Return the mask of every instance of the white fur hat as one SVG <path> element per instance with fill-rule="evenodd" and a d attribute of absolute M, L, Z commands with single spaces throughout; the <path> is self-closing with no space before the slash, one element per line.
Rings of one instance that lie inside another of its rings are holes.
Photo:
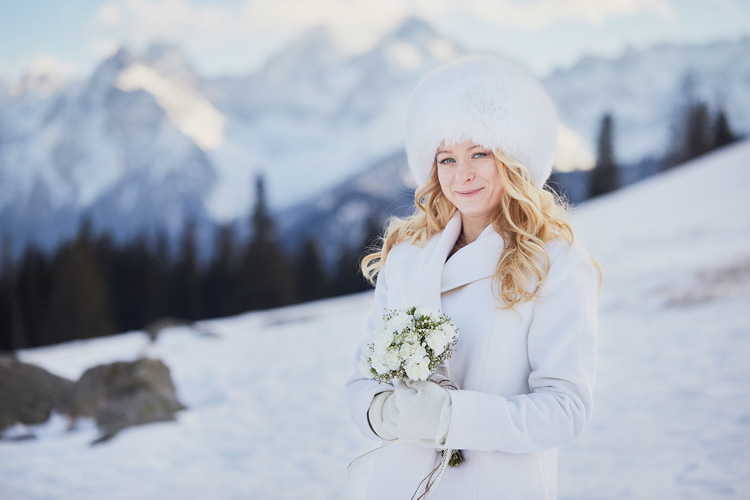
<path fill-rule="evenodd" d="M 427 75 L 414 91 L 408 107 L 406 126 L 406 148 L 409 166 L 419 186 L 428 181 L 438 146 L 444 141 L 450 145 L 469 140 L 488 149 L 498 149 L 527 168 L 534 184 L 541 187 L 550 175 L 557 147 L 557 121 L 553 102 L 541 84 L 523 68 L 517 64 L 502 58 L 491 56 L 471 56 L 441 67 Z"/>

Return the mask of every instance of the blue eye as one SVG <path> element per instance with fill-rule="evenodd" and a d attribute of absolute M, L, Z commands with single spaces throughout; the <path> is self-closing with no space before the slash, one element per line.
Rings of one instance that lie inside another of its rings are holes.
<path fill-rule="evenodd" d="M 479 158 L 483 158 L 488 156 L 488 153 L 483 152 L 479 152 L 474 154 L 474 157 Z"/>
<path fill-rule="evenodd" d="M 443 165 L 451 163 L 455 163 L 455 160 L 452 158 L 448 157 L 437 161 L 438 164 L 442 164 Z"/>

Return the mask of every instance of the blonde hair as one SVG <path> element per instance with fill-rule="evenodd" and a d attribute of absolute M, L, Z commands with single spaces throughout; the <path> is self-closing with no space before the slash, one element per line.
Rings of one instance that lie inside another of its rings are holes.
<path fill-rule="evenodd" d="M 505 245 L 496 267 L 493 279 L 493 292 L 504 308 L 512 308 L 522 302 L 535 299 L 538 295 L 543 281 L 549 270 L 550 262 L 544 243 L 556 238 L 561 238 L 572 243 L 574 239 L 572 228 L 566 220 L 567 204 L 560 197 L 533 184 L 528 171 L 523 165 L 495 149 L 494 154 L 503 187 L 503 194 L 499 205 L 492 216 L 491 222 L 496 232 L 502 236 Z M 395 244 L 407 240 L 420 247 L 432 236 L 444 229 L 456 210 L 455 206 L 444 196 L 438 180 L 436 166 L 434 162 L 429 181 L 415 191 L 415 212 L 409 217 L 402 219 L 394 217 L 390 221 L 380 247 L 364 257 L 361 263 L 362 273 L 370 283 L 374 284 L 377 276 L 384 264 L 388 254 Z"/>

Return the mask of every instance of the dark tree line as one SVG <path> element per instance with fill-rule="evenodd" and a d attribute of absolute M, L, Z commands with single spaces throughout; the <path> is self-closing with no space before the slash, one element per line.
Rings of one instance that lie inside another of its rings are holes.
<path fill-rule="evenodd" d="M 676 111 L 671 126 L 670 139 L 661 162 L 660 170 L 667 170 L 715 149 L 731 143 L 738 139 L 732 131 L 725 112 L 722 108 L 713 113 L 707 103 L 694 97 L 690 81 L 688 77 L 682 87 L 686 98 Z M 610 113 L 605 113 L 601 119 L 597 141 L 597 155 L 594 169 L 590 173 L 588 187 L 588 198 L 595 197 L 618 189 L 623 186 L 622 171 L 616 160 L 613 135 L 616 122 Z"/>
<path fill-rule="evenodd" d="M 108 235 L 93 235 L 90 224 L 83 222 L 76 238 L 47 255 L 29 246 L 19 260 L 12 260 L 8 238 L 3 242 L 0 281 L 0 350 L 8 351 L 144 328 L 149 322 L 164 317 L 175 317 L 186 320 L 224 316 L 365 290 L 369 287 L 358 272 L 358 262 L 366 246 L 381 228 L 374 220 L 366 221 L 366 238 L 361 245 L 343 249 L 332 270 L 327 269 L 315 240 L 307 238 L 297 251 L 287 251 L 280 242 L 274 220 L 267 208 L 263 180 L 259 178 L 256 184 L 256 199 L 251 218 L 252 237 L 241 244 L 232 226 L 223 226 L 217 233 L 213 255 L 209 262 L 200 262 L 195 225 L 187 224 L 177 250 L 170 249 L 165 237 L 149 240 L 143 237 L 124 245 L 115 245 Z"/>

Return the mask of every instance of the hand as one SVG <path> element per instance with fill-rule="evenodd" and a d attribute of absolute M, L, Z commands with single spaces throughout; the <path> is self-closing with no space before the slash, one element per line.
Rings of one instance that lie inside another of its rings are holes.
<path fill-rule="evenodd" d="M 449 427 L 451 411 L 451 400 L 448 391 L 431 381 L 411 381 L 397 385 L 394 391 L 382 399 L 382 422 L 381 429 L 387 435 L 415 441 L 419 444 L 432 447 L 444 445 Z"/>

